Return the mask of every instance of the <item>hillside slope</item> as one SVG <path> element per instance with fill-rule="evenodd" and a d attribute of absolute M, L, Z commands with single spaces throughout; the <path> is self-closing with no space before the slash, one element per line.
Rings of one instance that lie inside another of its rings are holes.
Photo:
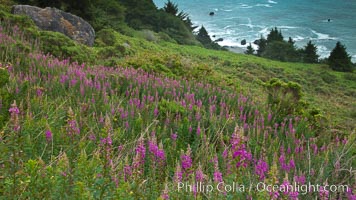
<path fill-rule="evenodd" d="M 267 199 L 271 199 L 354 198 L 352 190 L 355 184 L 355 151 L 356 137 L 354 124 L 355 120 L 355 74 L 333 73 L 326 66 L 276 62 L 256 57 L 219 51 L 213 51 L 194 46 L 184 46 L 162 41 L 159 35 L 154 34 L 149 37 L 141 32 L 134 32 L 135 37 L 124 36 L 110 29 L 99 31 L 95 47 L 89 48 L 73 42 L 61 34 L 38 31 L 27 18 L 9 15 L 6 11 L 0 13 L 0 81 L 1 111 L 0 126 L 0 190 L 3 198 L 34 199 L 222 199 Z M 315 191 L 258 191 L 255 187 L 258 182 L 283 186 L 295 183 L 302 185 L 307 183 L 339 186 L 337 191 L 324 190 L 319 188 Z M 213 186 L 214 190 L 209 192 L 200 190 L 178 189 L 183 182 L 193 188 L 196 182 Z M 229 191 L 216 186 L 222 182 L 221 186 L 238 183 L 241 192 Z M 252 190 L 246 189 L 252 185 Z"/>

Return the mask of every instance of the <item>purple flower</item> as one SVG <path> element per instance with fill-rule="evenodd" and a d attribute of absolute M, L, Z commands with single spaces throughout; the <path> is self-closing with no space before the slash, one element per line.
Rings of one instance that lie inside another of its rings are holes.
<path fill-rule="evenodd" d="M 268 170 L 268 164 L 264 161 L 262 159 L 258 160 L 258 161 L 255 167 L 255 173 L 259 176 L 260 180 L 263 180 L 265 178 L 265 174 Z"/>
<path fill-rule="evenodd" d="M 183 154 L 182 156 L 181 154 L 181 164 L 184 171 L 185 169 L 185 171 L 192 167 L 192 160 L 190 156 L 190 155 Z"/>
<path fill-rule="evenodd" d="M 88 138 L 89 140 L 94 141 L 96 140 L 96 137 L 93 133 L 89 135 Z"/>
<path fill-rule="evenodd" d="M 319 188 L 319 196 L 321 200 L 328 200 L 329 198 L 329 191 L 323 189 L 325 188 L 321 186 Z"/>
<path fill-rule="evenodd" d="M 179 162 L 176 167 L 176 170 L 175 171 L 173 181 L 174 179 L 174 183 L 178 183 L 182 181 L 183 174 L 180 164 L 179 166 Z"/>
<path fill-rule="evenodd" d="M 301 185 L 305 184 L 306 180 L 305 176 L 303 175 L 299 176 L 294 176 L 294 180 L 299 184 Z"/>
<path fill-rule="evenodd" d="M 10 114 L 13 115 L 19 115 L 20 112 L 17 106 L 16 107 L 16 103 L 15 105 L 13 104 L 11 108 L 9 110 Z"/>
<path fill-rule="evenodd" d="M 197 182 L 203 182 L 204 180 L 205 175 L 204 174 L 202 170 L 200 163 L 199 166 L 195 173 L 196 177 L 195 175 L 196 181 Z"/>
<path fill-rule="evenodd" d="M 346 193 L 348 200 L 356 200 L 356 195 L 354 194 L 353 193 L 351 188 L 348 188 L 346 192 Z"/>
<path fill-rule="evenodd" d="M 270 193 L 269 191 L 269 194 L 272 200 L 277 200 L 279 198 L 280 194 L 279 195 L 278 191 L 273 192 L 272 190 Z"/>
<path fill-rule="evenodd" d="M 223 182 L 222 173 L 220 171 L 216 170 L 215 169 L 213 176 L 214 174 L 214 182 L 218 183 Z"/>
<path fill-rule="evenodd" d="M 67 131 L 68 135 L 78 135 L 80 134 L 80 130 L 75 119 L 70 119 L 72 120 L 68 120 L 67 124 L 68 123 Z"/>
<path fill-rule="evenodd" d="M 269 123 L 272 119 L 272 114 L 270 112 L 268 115 L 268 121 Z"/>
<path fill-rule="evenodd" d="M 154 116 L 157 117 L 159 113 L 159 111 L 157 107 L 154 109 Z"/>
<path fill-rule="evenodd" d="M 127 181 L 129 176 L 130 178 L 132 174 L 132 169 L 130 165 L 125 165 L 123 172 L 124 170 L 124 180 Z"/>
<path fill-rule="evenodd" d="M 171 135 L 171 139 L 174 141 L 176 141 L 178 136 L 177 133 L 172 133 Z"/>
<path fill-rule="evenodd" d="M 161 198 L 164 200 L 169 200 L 169 195 L 168 186 L 166 185 L 165 189 L 162 191 Z"/>
<path fill-rule="evenodd" d="M 9 110 L 11 117 L 12 126 L 14 131 L 16 131 L 16 132 L 20 130 L 19 117 L 20 111 L 16 104 L 16 102 L 15 100 L 13 104 L 11 104 L 11 108 Z"/>
<path fill-rule="evenodd" d="M 295 192 L 292 191 L 290 192 L 289 193 L 289 198 L 292 200 L 298 200 L 299 192 L 297 191 L 293 191 Z"/>
<path fill-rule="evenodd" d="M 145 162 L 146 152 L 146 147 L 145 147 L 143 138 L 140 138 L 138 141 L 138 143 L 135 149 L 136 155 L 133 161 L 133 168 L 139 171 L 139 173 L 142 173 L 138 170 L 143 166 Z"/>
<path fill-rule="evenodd" d="M 198 124 L 197 131 L 196 133 L 199 137 L 201 133 L 201 131 L 200 124 Z"/>
<path fill-rule="evenodd" d="M 164 148 L 159 148 L 157 145 L 156 141 L 155 141 L 156 139 L 154 138 L 148 142 L 149 144 L 149 152 L 153 154 L 155 156 L 155 160 L 158 162 L 161 162 L 165 160 L 166 159 L 165 157 L 165 153 L 163 149 Z M 162 145 L 161 143 L 160 147 Z"/>
<path fill-rule="evenodd" d="M 52 140 L 52 132 L 49 130 L 48 129 L 45 133 L 45 135 L 47 142 L 53 141 Z"/>
<path fill-rule="evenodd" d="M 38 88 L 36 91 L 36 93 L 38 97 L 42 96 L 43 92 L 42 89 Z"/>

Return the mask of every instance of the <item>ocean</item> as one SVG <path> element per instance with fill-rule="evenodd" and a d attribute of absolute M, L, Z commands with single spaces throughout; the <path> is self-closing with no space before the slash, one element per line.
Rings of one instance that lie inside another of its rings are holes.
<path fill-rule="evenodd" d="M 270 30 L 275 27 L 281 30 L 286 40 L 291 37 L 295 40 L 298 47 L 303 47 L 310 39 L 318 48 L 318 54 L 323 58 L 328 57 L 331 51 L 335 46 L 336 42 L 339 41 L 346 46 L 348 52 L 352 58 L 353 62 L 356 62 L 356 0 L 206 0 L 202 1 L 198 0 L 171 0 L 178 5 L 179 9 L 189 14 L 192 21 L 195 25 L 204 25 L 212 39 L 224 38 L 219 45 L 246 48 L 249 43 L 252 43 L 262 35 L 266 37 Z M 162 8 L 167 0 L 154 0 L 157 7 Z M 241 40 L 247 40 L 247 45 L 241 45 Z M 214 16 L 209 16 L 209 12 L 214 12 Z M 258 48 L 255 44 L 254 48 Z"/>

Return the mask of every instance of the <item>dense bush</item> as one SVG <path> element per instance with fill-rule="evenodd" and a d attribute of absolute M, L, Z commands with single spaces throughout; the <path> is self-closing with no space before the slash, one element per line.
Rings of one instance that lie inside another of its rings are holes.
<path fill-rule="evenodd" d="M 286 83 L 278 79 L 274 78 L 264 84 L 267 90 L 268 94 L 268 103 L 274 111 L 278 114 L 280 119 L 282 119 L 290 115 L 297 114 L 295 113 L 301 114 L 302 110 L 305 109 L 305 104 L 302 100 L 303 95 L 301 87 L 298 83 L 290 82 Z"/>

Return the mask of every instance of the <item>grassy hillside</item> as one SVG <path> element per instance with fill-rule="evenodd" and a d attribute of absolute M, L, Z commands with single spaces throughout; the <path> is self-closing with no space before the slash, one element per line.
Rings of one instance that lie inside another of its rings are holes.
<path fill-rule="evenodd" d="M 103 43 L 99 33 L 96 49 L 100 52 L 104 49 L 114 49 L 118 47 L 127 45 L 121 58 L 112 58 L 110 62 L 124 66 L 129 65 L 146 69 L 172 76 L 181 76 L 207 80 L 218 85 L 232 85 L 239 90 L 250 93 L 263 101 L 266 96 L 264 90 L 263 83 L 273 78 L 278 78 L 286 82 L 292 81 L 300 84 L 305 95 L 304 100 L 312 107 L 320 109 L 324 117 L 332 122 L 336 129 L 353 129 L 356 121 L 356 106 L 355 102 L 356 94 L 356 73 L 344 73 L 332 71 L 327 65 L 323 64 L 287 63 L 269 60 L 254 56 L 245 55 L 222 51 L 213 51 L 194 46 L 183 46 L 161 41 L 157 38 L 155 43 L 144 40 L 140 38 L 132 38 L 109 31 L 114 41 Z M 109 47 L 106 44 L 115 44 Z M 107 33 L 102 35 L 107 38 Z"/>
<path fill-rule="evenodd" d="M 28 19 L 0 12 L 0 92 L 1 96 L 0 119 L 0 185 L 1 197 L 8 199 L 159 199 L 298 199 L 356 198 L 352 192 L 355 182 L 355 108 L 356 82 L 354 73 L 337 73 L 329 70 L 327 66 L 277 62 L 256 57 L 225 52 L 208 50 L 194 46 L 184 46 L 166 42 L 161 35 L 145 31 L 133 32 L 134 37 L 124 36 L 109 29 L 98 32 L 95 47 L 89 48 L 73 42 L 61 34 L 38 31 Z M 293 184 L 338 185 L 337 192 L 318 188 L 314 191 L 274 191 L 257 191 L 256 185 L 260 182 L 282 186 Z M 193 189 L 195 181 L 214 188 L 212 192 L 181 189 L 179 183 L 190 183 Z M 241 192 L 227 191 L 232 182 L 239 183 Z M 270 81 L 273 77 L 280 80 Z M 289 81 L 299 83 L 301 87 Z"/>

